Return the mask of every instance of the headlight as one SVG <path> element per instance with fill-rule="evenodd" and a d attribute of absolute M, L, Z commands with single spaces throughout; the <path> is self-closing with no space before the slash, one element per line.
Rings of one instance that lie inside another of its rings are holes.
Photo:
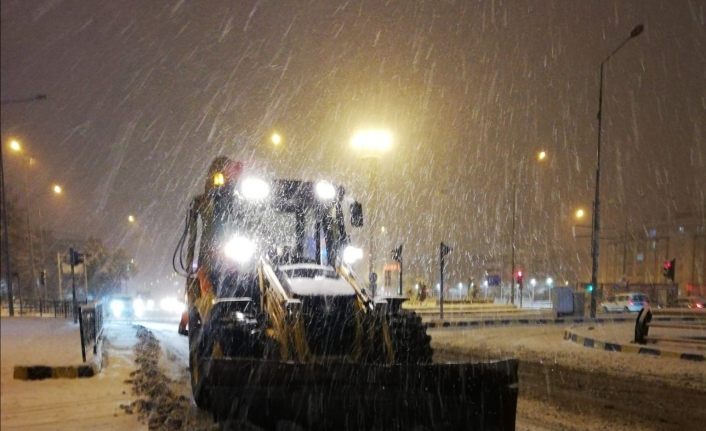
<path fill-rule="evenodd" d="M 182 313 L 185 309 L 185 304 L 173 297 L 166 297 L 161 299 L 159 305 L 161 310 L 165 312 L 173 313 L 174 314 L 178 314 Z"/>
<path fill-rule="evenodd" d="M 315 186 L 315 191 L 318 198 L 325 201 L 329 201 L 334 199 L 336 195 L 336 191 L 334 186 L 330 183 L 326 181 L 318 181 Z"/>
<path fill-rule="evenodd" d="M 246 263 L 254 256 L 256 249 L 256 244 L 249 239 L 235 234 L 225 245 L 223 251 L 226 257 L 238 263 Z"/>
<path fill-rule="evenodd" d="M 137 317 L 142 317 L 144 314 L 145 309 L 145 305 L 144 301 L 140 298 L 135 298 L 133 301 L 133 306 L 134 312 Z"/>
<path fill-rule="evenodd" d="M 123 302 L 118 300 L 112 300 L 110 303 L 110 308 L 111 312 L 114 316 L 118 318 L 121 317 L 122 311 L 123 313 L 124 306 Z"/>
<path fill-rule="evenodd" d="M 270 192 L 270 186 L 268 183 L 261 179 L 253 177 L 250 177 L 243 179 L 240 185 L 240 192 L 247 200 L 254 201 L 261 201 L 265 199 L 269 196 Z"/>
<path fill-rule="evenodd" d="M 360 260 L 363 256 L 363 250 L 359 248 L 352 246 L 347 246 L 343 251 L 343 261 L 348 264 L 352 264 Z"/>

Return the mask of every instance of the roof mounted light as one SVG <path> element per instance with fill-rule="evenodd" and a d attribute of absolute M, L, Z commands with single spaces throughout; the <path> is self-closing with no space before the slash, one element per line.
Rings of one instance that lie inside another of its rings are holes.
<path fill-rule="evenodd" d="M 240 185 L 240 192 L 246 200 L 255 201 L 261 201 L 267 198 L 270 193 L 270 185 L 265 181 L 259 178 L 253 177 L 243 179 Z"/>
<path fill-rule="evenodd" d="M 223 173 L 221 172 L 216 172 L 213 177 L 213 185 L 216 186 L 223 186 L 225 183 L 225 178 Z"/>
<path fill-rule="evenodd" d="M 315 186 L 315 191 L 318 198 L 324 201 L 329 201 L 334 199 L 336 195 L 336 190 L 334 186 L 330 182 L 326 181 L 318 181 Z"/>

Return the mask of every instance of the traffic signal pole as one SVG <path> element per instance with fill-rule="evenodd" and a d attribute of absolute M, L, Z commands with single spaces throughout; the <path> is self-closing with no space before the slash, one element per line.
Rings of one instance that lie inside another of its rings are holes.
<path fill-rule="evenodd" d="M 69 258 L 70 262 L 70 266 L 72 285 L 72 299 L 73 313 L 74 323 L 77 323 L 77 312 L 78 310 L 76 294 L 75 271 L 74 272 L 75 258 L 75 252 L 73 248 L 70 248 Z"/>
<path fill-rule="evenodd" d="M 445 256 L 453 249 L 442 242 L 440 244 L 440 290 L 439 295 L 440 315 L 440 319 L 443 320 L 443 314 L 444 292 L 444 278 Z"/>
<path fill-rule="evenodd" d="M 440 318 L 443 322 L 444 316 L 443 304 L 444 302 L 444 265 L 445 261 L 444 246 L 443 241 L 440 246 L 440 289 L 439 296 Z"/>

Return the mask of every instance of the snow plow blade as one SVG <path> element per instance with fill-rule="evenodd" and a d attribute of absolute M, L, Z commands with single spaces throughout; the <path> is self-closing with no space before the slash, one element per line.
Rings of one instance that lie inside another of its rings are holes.
<path fill-rule="evenodd" d="M 383 365 L 344 363 L 340 362 L 311 364 L 241 359 L 212 359 L 206 376 L 210 389 L 211 409 L 215 419 L 222 424 L 248 423 L 267 429 L 276 429 L 283 423 L 295 424 L 303 429 L 388 430 L 458 430 L 463 429 L 514 430 L 517 399 L 517 361 L 511 359 L 485 362 L 457 364 Z"/>

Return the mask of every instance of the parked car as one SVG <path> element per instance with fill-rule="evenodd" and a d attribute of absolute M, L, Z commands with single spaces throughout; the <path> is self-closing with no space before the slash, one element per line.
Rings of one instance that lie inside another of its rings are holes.
<path fill-rule="evenodd" d="M 639 312 L 645 305 L 649 304 L 649 298 L 645 294 L 638 292 L 631 292 L 629 293 L 619 294 L 606 298 L 606 300 L 601 303 L 601 308 L 606 312 Z"/>
<path fill-rule="evenodd" d="M 682 308 L 697 309 L 706 311 L 706 299 L 702 297 L 696 296 L 688 296 L 686 297 L 682 297 L 678 298 L 674 306 L 677 308 Z"/>

